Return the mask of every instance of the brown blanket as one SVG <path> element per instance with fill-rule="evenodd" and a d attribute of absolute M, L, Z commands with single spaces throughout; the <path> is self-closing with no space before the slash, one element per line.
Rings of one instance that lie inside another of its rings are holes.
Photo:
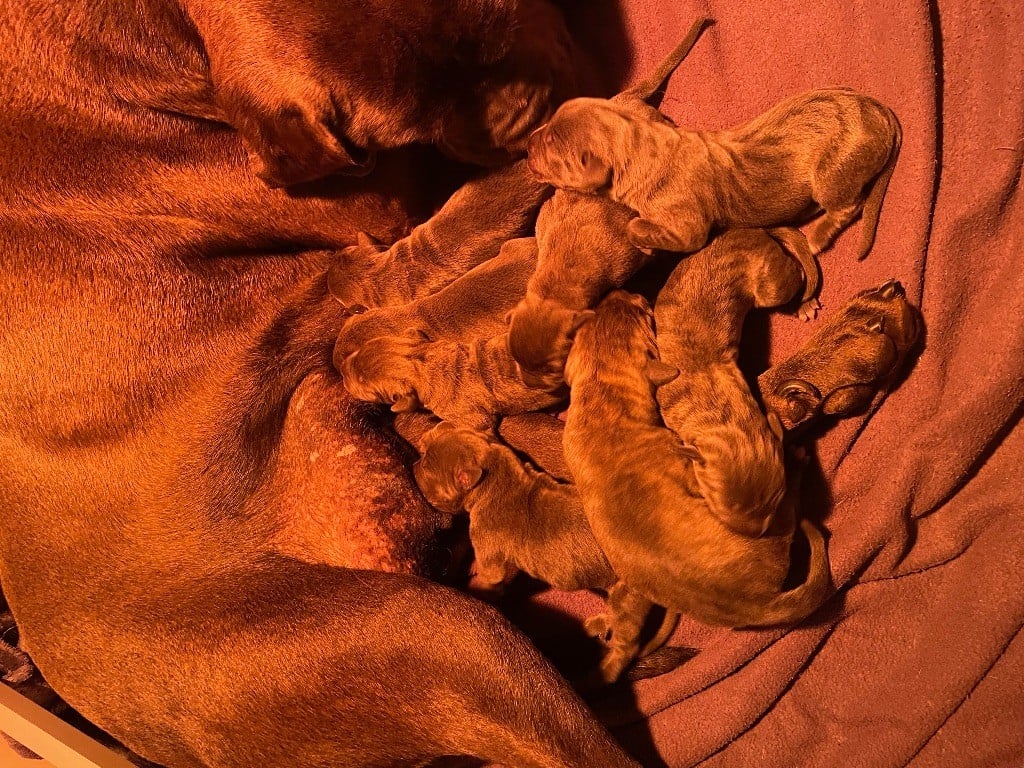
<path fill-rule="evenodd" d="M 824 315 L 856 291 L 897 276 L 925 314 L 925 349 L 903 383 L 872 416 L 840 423 L 817 443 L 821 478 L 805 491 L 805 513 L 822 520 L 830 535 L 830 556 L 838 594 L 806 624 L 786 632 L 714 630 L 684 620 L 673 642 L 698 647 L 701 655 L 667 676 L 636 685 L 636 714 L 612 713 L 620 737 L 649 765 L 897 766 L 1016 765 L 1024 758 L 1024 638 L 1019 637 L 1024 618 L 1024 507 L 1019 466 L 1024 462 L 1024 430 L 1018 426 L 1024 400 L 1024 203 L 1019 192 L 1024 142 L 1024 8 L 1012 0 L 980 4 L 885 0 L 829 0 L 819 3 L 768 3 L 752 0 L 626 0 L 622 20 L 634 47 L 631 80 L 636 80 L 674 46 L 699 14 L 716 20 L 673 78 L 661 108 L 682 126 L 713 129 L 741 123 L 791 94 L 822 85 L 847 85 L 873 96 L 894 109 L 904 129 L 903 149 L 886 199 L 874 249 L 864 263 L 855 259 L 857 224 L 822 258 Z M 773 316 L 769 322 L 770 355 L 752 363 L 756 368 L 793 352 L 814 328 L 791 317 Z M 579 614 L 595 608 L 588 598 L 548 593 L 536 599 L 546 610 Z"/>

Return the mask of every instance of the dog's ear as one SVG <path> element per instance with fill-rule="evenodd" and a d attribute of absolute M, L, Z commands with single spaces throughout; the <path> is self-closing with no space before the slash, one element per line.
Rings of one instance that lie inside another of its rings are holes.
<path fill-rule="evenodd" d="M 588 189 L 599 190 L 612 183 L 612 169 L 610 165 L 596 156 L 590 151 L 584 150 L 578 158 L 584 181 L 583 185 Z"/>
<path fill-rule="evenodd" d="M 318 106 L 300 103 L 275 106 L 259 106 L 240 100 L 225 107 L 230 121 L 239 132 L 255 173 L 271 187 L 282 187 L 315 180 L 334 174 L 365 176 L 374 169 L 376 154 L 354 146 L 344 135 L 340 117 L 332 103 Z"/>
<path fill-rule="evenodd" d="M 650 382 L 656 387 L 664 386 L 677 378 L 680 374 L 679 369 L 675 367 L 656 359 L 649 359 L 645 367 L 645 373 Z"/>
<path fill-rule="evenodd" d="M 703 467 L 706 463 L 703 455 L 699 450 L 696 445 L 679 441 L 678 444 L 678 450 L 681 457 L 690 459 L 696 464 Z"/>
<path fill-rule="evenodd" d="M 435 423 L 422 434 L 417 442 L 417 448 L 421 454 L 425 453 L 428 448 L 434 441 L 442 436 L 455 430 L 455 426 L 448 422 L 431 417 Z M 396 425 L 398 420 L 396 418 Z"/>
<path fill-rule="evenodd" d="M 822 412 L 829 415 L 849 416 L 866 408 L 878 392 L 878 388 L 868 384 L 852 384 L 837 389 L 824 398 L 821 405 Z"/>
<path fill-rule="evenodd" d="M 510 325 L 512 321 L 514 314 L 515 309 L 511 309 L 505 314 L 504 319 L 504 325 Z"/>
<path fill-rule="evenodd" d="M 405 394 L 395 394 L 392 399 L 391 411 L 397 413 L 407 412 L 416 410 L 420 407 L 420 403 L 414 392 L 410 392 Z"/>
<path fill-rule="evenodd" d="M 596 316 L 596 312 L 593 310 L 583 310 L 576 313 L 573 318 L 568 332 L 569 338 L 574 338 L 577 331 L 588 321 Z"/>
<path fill-rule="evenodd" d="M 785 401 L 785 417 L 794 426 L 803 422 L 818 410 L 822 402 L 821 392 L 811 383 L 802 379 L 790 379 L 780 383 L 775 393 Z"/>
<path fill-rule="evenodd" d="M 432 340 L 427 331 L 419 326 L 414 328 L 408 329 L 403 333 L 405 337 L 418 342 L 425 342 L 423 343 L 431 342 Z"/>
<path fill-rule="evenodd" d="M 457 486 L 464 491 L 468 491 L 475 487 L 482 479 L 483 471 L 481 467 L 474 465 L 468 465 L 457 468 L 454 476 Z"/>

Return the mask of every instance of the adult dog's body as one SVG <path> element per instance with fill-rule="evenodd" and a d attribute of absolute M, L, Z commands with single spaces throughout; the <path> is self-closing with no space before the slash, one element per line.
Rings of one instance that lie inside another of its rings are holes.
<path fill-rule="evenodd" d="M 414 576 L 337 566 L 414 570 L 434 524 L 395 457 L 394 447 L 344 402 L 330 375 L 330 347 L 343 318 L 323 279 L 333 250 L 353 243 L 358 229 L 390 240 L 408 227 L 397 158 L 382 159 L 370 180 L 324 182 L 291 194 L 265 185 L 309 180 L 333 171 L 365 172 L 375 149 L 421 139 L 491 155 L 497 145 L 515 146 L 530 119 L 483 134 L 450 123 L 465 114 L 470 128 L 486 126 L 487 106 L 459 104 L 432 90 L 360 91 L 320 60 L 342 50 L 387 81 L 411 50 L 397 39 L 439 43 L 425 58 L 451 55 L 450 38 L 470 60 L 502 36 L 519 3 L 475 4 L 496 23 L 474 38 L 479 19 L 457 2 L 431 4 L 415 15 L 381 3 L 372 14 L 352 3 L 124 3 L 69 0 L 64 3 L 4 2 L 0 32 L 5 150 L 0 171 L 2 290 L 0 393 L 0 580 L 27 649 L 52 686 L 82 713 L 143 756 L 172 768 L 269 765 L 418 765 L 449 753 L 529 766 L 632 765 L 535 649 L 490 608 Z M 514 40 L 486 72 L 507 84 L 473 90 L 474 97 L 518 100 L 526 92 L 542 118 L 545 86 L 509 76 L 517 66 L 558 68 L 532 45 L 554 45 L 551 31 L 525 46 Z M 448 111 L 429 116 L 417 112 L 417 94 Z M 354 552 L 344 544 L 354 530 L 364 531 Z"/>

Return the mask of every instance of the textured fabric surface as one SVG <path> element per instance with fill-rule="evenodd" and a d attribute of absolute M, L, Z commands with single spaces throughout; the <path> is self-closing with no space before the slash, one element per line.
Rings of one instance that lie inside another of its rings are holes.
<path fill-rule="evenodd" d="M 820 471 L 805 490 L 804 512 L 826 526 L 837 593 L 813 618 L 787 632 L 715 630 L 684 620 L 672 642 L 699 647 L 700 655 L 671 674 L 636 685 L 634 714 L 613 706 L 609 717 L 621 738 L 648 765 L 902 766 L 1019 765 L 1024 758 L 1024 646 L 1019 635 L 1024 619 L 1024 479 L 1024 432 L 1019 425 L 1024 393 L 1024 273 L 1020 261 L 1024 224 L 1020 179 L 1024 148 L 1024 7 L 1015 2 L 859 0 L 800 2 L 625 0 L 621 21 L 633 54 L 625 82 L 638 79 L 678 42 L 699 14 L 716 20 L 672 79 L 661 109 L 680 125 L 706 130 L 745 122 L 787 96 L 815 87 L 846 85 L 877 98 L 895 111 L 903 127 L 903 149 L 885 202 L 874 250 L 863 263 L 855 260 L 860 226 L 854 224 L 822 258 L 824 317 L 857 291 L 896 277 L 925 316 L 926 344 L 903 382 L 872 415 L 839 423 L 816 441 Z M 783 359 L 814 331 L 791 316 L 771 316 L 759 364 Z M 549 610 L 580 614 L 597 608 L 589 597 L 548 593 L 535 598 Z M 610 14 L 600 32 L 611 46 Z"/>

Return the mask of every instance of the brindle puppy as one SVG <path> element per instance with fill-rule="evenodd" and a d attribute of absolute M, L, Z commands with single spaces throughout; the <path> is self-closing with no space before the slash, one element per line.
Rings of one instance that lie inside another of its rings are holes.
<path fill-rule="evenodd" d="M 483 434 L 443 422 L 425 435 L 420 444 L 421 459 L 414 465 L 414 477 L 427 500 L 438 509 L 453 515 L 465 510 L 470 516 L 470 536 L 476 556 L 476 571 L 469 584 L 471 590 L 485 596 L 499 594 L 520 570 L 563 591 L 591 589 L 609 592 L 609 613 L 592 616 L 586 627 L 596 635 L 610 633 L 609 650 L 602 661 L 599 676 L 604 683 L 611 683 L 640 655 L 639 634 L 653 604 L 628 590 L 617 578 L 590 529 L 576 489 L 522 463 L 509 448 Z M 642 650 L 644 656 L 664 644 L 674 627 L 679 614 L 669 614 L 657 636 Z"/>
<path fill-rule="evenodd" d="M 437 292 L 410 303 L 376 308 L 347 318 L 338 336 L 334 351 L 334 363 L 339 370 L 347 357 L 372 338 L 399 335 L 410 330 L 421 331 L 436 340 L 469 341 L 480 338 L 490 338 L 505 332 L 504 317 L 526 289 L 527 282 L 536 267 L 537 248 L 535 238 L 519 238 L 505 243 L 497 256 L 482 263 Z"/>
<path fill-rule="evenodd" d="M 566 365 L 566 380 L 572 391 L 564 437 L 565 458 L 574 476 L 591 529 L 616 572 L 627 585 L 651 601 L 693 616 L 704 623 L 728 626 L 766 626 L 801 621 L 821 604 L 831 585 L 828 559 L 821 532 L 807 520 L 800 524 L 812 548 L 808 580 L 798 588 L 783 592 L 794 526 L 795 491 L 765 536 L 755 539 L 735 533 L 713 515 L 702 498 L 688 451 L 673 433 L 662 426 L 653 388 L 670 380 L 677 372 L 658 361 L 650 308 L 642 298 L 615 290 L 599 305 L 595 318 L 581 326 Z"/>
<path fill-rule="evenodd" d="M 603 198 L 566 191 L 558 191 L 542 206 L 536 225 L 538 253 L 536 270 L 527 284 L 526 295 L 509 315 L 508 339 L 510 352 L 522 369 L 524 380 L 533 386 L 553 388 L 561 383 L 564 364 L 576 329 L 589 316 L 586 311 L 611 289 L 620 286 L 651 259 L 651 255 L 634 248 L 626 239 L 626 225 L 636 214 L 624 206 Z"/>
<path fill-rule="evenodd" d="M 493 433 L 500 415 L 534 411 L 557 404 L 564 396 L 528 387 L 519 374 L 517 366 L 509 354 L 505 335 L 476 340 L 468 344 L 460 342 L 432 341 L 422 332 L 413 332 L 409 335 L 372 338 L 344 360 L 341 367 L 345 387 L 353 397 L 364 401 L 390 403 L 393 412 L 407 411 L 423 406 L 438 416 L 459 426 Z"/>
<path fill-rule="evenodd" d="M 864 222 L 859 256 L 863 258 L 872 247 L 880 209 L 901 145 L 901 130 L 894 113 L 876 100 L 843 87 L 810 91 L 787 99 L 748 123 L 723 131 L 693 131 L 677 127 L 638 100 L 578 98 L 561 105 L 549 123 L 534 134 L 529 143 L 529 165 L 538 178 L 560 188 L 607 195 L 640 213 L 628 226 L 629 239 L 636 247 L 691 252 L 703 247 L 714 228 L 765 227 L 796 222 L 819 208 L 823 213 L 810 230 L 809 242 L 813 254 L 828 248 L 838 233 L 863 212 Z"/>
<path fill-rule="evenodd" d="M 848 416 L 877 405 L 894 382 L 908 353 L 920 336 L 921 322 L 918 310 L 907 302 L 902 284 L 895 280 L 890 280 L 876 288 L 862 291 L 826 321 L 796 354 L 762 374 L 758 381 L 766 407 L 778 416 L 786 430 L 795 429 L 817 415 Z"/>
<path fill-rule="evenodd" d="M 777 419 L 773 429 L 750 390 L 738 366 L 738 351 L 743 324 L 752 307 L 776 307 L 791 300 L 805 283 L 799 266 L 765 230 L 728 230 L 703 249 L 679 264 L 659 294 L 654 308 L 660 359 L 683 374 L 658 389 L 657 398 L 665 425 L 696 453 L 694 472 L 697 484 L 712 514 L 732 530 L 743 535 L 760 536 L 768 527 L 786 489 L 780 429 Z"/>

